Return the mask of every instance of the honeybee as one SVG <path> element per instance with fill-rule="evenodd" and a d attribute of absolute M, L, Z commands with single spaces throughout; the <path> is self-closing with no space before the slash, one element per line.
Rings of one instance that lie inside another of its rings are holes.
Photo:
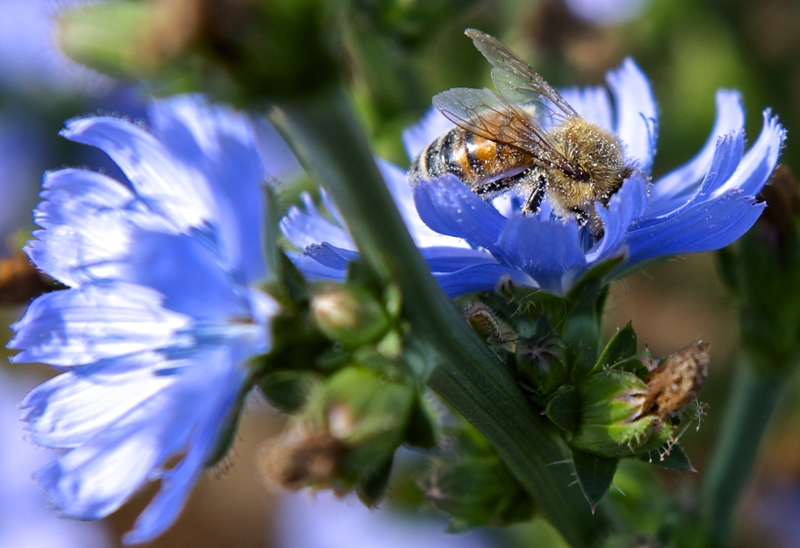
<path fill-rule="evenodd" d="M 582 118 L 542 77 L 508 48 L 491 36 L 469 28 L 465 33 L 494 67 L 491 74 L 498 93 L 488 89 L 454 88 L 436 95 L 432 103 L 456 127 L 429 144 L 413 162 L 408 176 L 411 183 L 452 173 L 486 200 L 512 189 L 518 189 L 526 198 L 522 208 L 522 213 L 537 213 L 545 195 L 556 216 L 564 218 L 571 215 L 582 225 L 588 222 L 595 236 L 602 234 L 602 226 L 595 210 L 598 201 L 605 205 L 634 170 L 632 163 L 626 160 L 623 145 L 615 134 Z"/>

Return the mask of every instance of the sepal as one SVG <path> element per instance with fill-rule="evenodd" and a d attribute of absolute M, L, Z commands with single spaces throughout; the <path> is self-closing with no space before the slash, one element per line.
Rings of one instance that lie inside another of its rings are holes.
<path fill-rule="evenodd" d="M 584 496 L 589 503 L 593 514 L 597 505 L 612 484 L 619 460 L 615 458 L 604 458 L 574 450 L 572 454 L 577 480 Z"/>

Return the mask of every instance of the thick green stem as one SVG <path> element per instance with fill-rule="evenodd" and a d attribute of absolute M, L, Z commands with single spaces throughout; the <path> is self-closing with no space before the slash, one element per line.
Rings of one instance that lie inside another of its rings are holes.
<path fill-rule="evenodd" d="M 314 99 L 273 109 L 270 117 L 287 139 L 303 165 L 331 193 L 345 218 L 365 264 L 385 283 L 391 281 L 398 284 L 403 296 L 403 307 L 415 331 L 436 353 L 438 365 L 428 379 L 428 385 L 489 439 L 512 471 L 532 494 L 552 523 L 572 546 L 590 546 L 612 527 L 604 513 L 591 517 L 589 507 L 577 487 L 566 489 L 573 480 L 570 466 L 548 466 L 567 457 L 562 444 L 551 436 L 545 421 L 532 411 L 517 386 L 488 349 L 469 328 L 438 286 L 410 236 L 377 168 L 366 140 L 344 95 L 339 91 L 332 91 Z"/>
<path fill-rule="evenodd" d="M 721 433 L 708 466 L 703 487 L 704 516 L 713 546 L 727 546 L 732 532 L 733 516 L 740 498 L 750 479 L 762 438 L 786 384 L 786 375 L 772 371 L 756 369 L 750 360 L 745 359 L 739 364 L 734 378 L 732 392 L 725 411 Z"/>

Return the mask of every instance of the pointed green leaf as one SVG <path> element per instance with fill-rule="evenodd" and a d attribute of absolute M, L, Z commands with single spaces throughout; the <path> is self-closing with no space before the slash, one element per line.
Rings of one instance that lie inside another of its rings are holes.
<path fill-rule="evenodd" d="M 599 371 L 604 367 L 608 367 L 634 355 L 638 349 L 638 341 L 635 331 L 630 322 L 614 334 L 609 341 L 591 371 Z"/>
<path fill-rule="evenodd" d="M 572 452 L 573 460 L 578 481 L 582 491 L 586 499 L 592 507 L 592 513 L 596 506 L 610 487 L 614 477 L 619 459 L 611 459 L 598 457 L 574 450 Z"/>
<path fill-rule="evenodd" d="M 356 492 L 359 499 L 368 507 L 374 507 L 384 494 L 389 481 L 393 460 L 393 453 L 385 463 L 368 475 L 356 488 Z"/>
<path fill-rule="evenodd" d="M 438 441 L 437 422 L 435 413 L 428 402 L 423 397 L 417 397 L 411 409 L 405 438 L 405 442 L 413 446 L 429 449 L 435 447 Z"/>

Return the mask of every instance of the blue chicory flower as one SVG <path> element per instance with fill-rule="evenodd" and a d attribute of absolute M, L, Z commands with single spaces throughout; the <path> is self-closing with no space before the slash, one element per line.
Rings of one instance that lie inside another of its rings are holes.
<path fill-rule="evenodd" d="M 623 254 L 625 260 L 618 271 L 626 270 L 643 261 L 659 256 L 719 249 L 735 241 L 752 226 L 766 205 L 754 199 L 775 167 L 786 132 L 775 117 L 765 110 L 762 133 L 745 154 L 744 113 L 738 92 L 722 90 L 717 93 L 717 118 L 709 139 L 693 160 L 650 183 L 657 131 L 657 109 L 648 80 L 631 59 L 606 76 L 614 104 L 603 86 L 566 90 L 562 96 L 586 119 L 616 133 L 625 145 L 627 157 L 637 169 L 605 207 L 597 203 L 597 210 L 604 227 L 604 235 L 595 241 L 587 227 L 579 227 L 574 219 L 556 219 L 546 201 L 537 215 L 521 215 L 522 200 L 510 192 L 490 203 L 480 198 L 453 175 L 409 185 L 403 171 L 382 161 L 378 163 L 411 233 L 444 291 L 451 297 L 472 292 L 493 290 L 501 277 L 508 274 L 517 283 L 565 294 L 584 271 L 605 260 Z M 307 197 L 304 210 L 293 208 L 282 221 L 281 228 L 290 241 L 305 251 L 295 256 L 296 263 L 310 278 L 343 279 L 347 263 L 357 257 L 356 249 L 333 204 L 324 198 L 332 220 L 324 216 Z M 453 126 L 440 113 L 431 110 L 420 123 L 404 132 L 405 145 L 411 159 L 420 153 L 428 144 Z"/>
<path fill-rule="evenodd" d="M 262 184 L 268 173 L 257 131 L 248 118 L 228 108 L 208 105 L 198 96 L 182 96 L 153 103 L 149 116 L 151 129 L 114 117 L 80 118 L 66 123 L 65 138 L 104 150 L 128 178 L 120 182 L 100 173 L 79 169 L 64 169 L 46 174 L 35 220 L 40 227 L 26 251 L 35 265 L 69 288 L 38 297 L 13 329 L 17 332 L 8 347 L 20 350 L 13 362 L 45 362 L 62 372 L 33 390 L 20 403 L 30 442 L 64 451 L 35 475 L 47 491 L 49 502 L 66 516 L 92 520 L 112 513 L 149 481 L 160 480 L 160 490 L 124 539 L 126 543 L 145 543 L 163 532 L 176 518 L 195 481 L 213 457 L 225 430 L 235 426 L 242 401 L 249 388 L 248 360 L 271 347 L 271 322 L 278 304 L 257 286 L 269 276 L 263 247 L 266 226 Z"/>

